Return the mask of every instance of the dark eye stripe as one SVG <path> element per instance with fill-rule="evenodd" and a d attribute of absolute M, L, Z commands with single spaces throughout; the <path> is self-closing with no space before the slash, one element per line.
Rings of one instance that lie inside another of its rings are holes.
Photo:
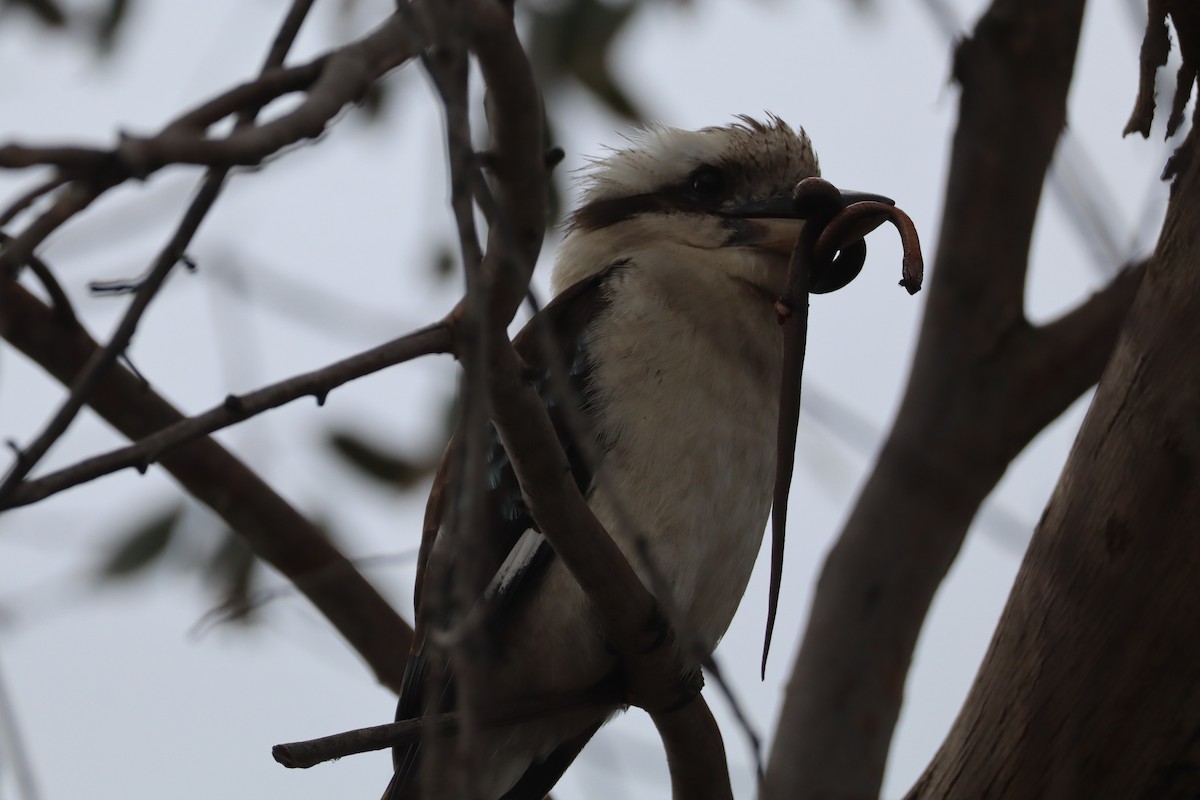
<path fill-rule="evenodd" d="M 655 193 L 605 199 L 592 202 L 576 209 L 569 217 L 569 228 L 578 228 L 588 231 L 595 231 L 642 214 L 675 211 L 677 207 L 666 194 Z"/>
<path fill-rule="evenodd" d="M 697 171 L 688 176 L 682 184 L 665 188 L 657 192 L 610 198 L 594 201 L 578 208 L 568 217 L 568 229 L 598 230 L 643 214 L 680 212 L 705 213 L 717 211 L 725 197 L 725 191 L 699 193 L 694 186 Z"/>

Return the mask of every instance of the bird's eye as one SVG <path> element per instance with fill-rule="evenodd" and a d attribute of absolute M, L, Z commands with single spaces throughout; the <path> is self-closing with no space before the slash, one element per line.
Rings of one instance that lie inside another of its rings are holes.
<path fill-rule="evenodd" d="M 690 188 L 696 195 L 707 198 L 715 198 L 723 194 L 726 188 L 726 179 L 724 174 L 717 168 L 710 165 L 702 165 L 693 172 L 689 179 Z"/>

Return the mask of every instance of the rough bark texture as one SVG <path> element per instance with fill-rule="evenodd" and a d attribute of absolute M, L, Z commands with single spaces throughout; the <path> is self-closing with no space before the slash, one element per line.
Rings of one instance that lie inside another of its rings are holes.
<path fill-rule="evenodd" d="M 1064 798 L 1194 798 L 1200 795 L 1200 642 L 1195 635 L 1200 613 L 1200 251 L 1200 159 L 1194 158 L 1178 183 L 1158 247 L 1077 441 L 1024 561 L 1002 620 L 969 698 L 941 751 L 909 796 L 915 799 L 1015 797 Z"/>
<path fill-rule="evenodd" d="M 1062 129 L 1084 4 L 1083 0 L 996 0 L 955 54 L 954 78 L 961 85 L 960 122 L 955 135 L 944 218 L 912 375 L 895 425 L 820 578 L 808 628 L 790 680 L 766 776 L 764 797 L 868 800 L 877 797 L 915 643 L 934 594 L 956 556 L 972 519 L 1013 459 L 1035 435 L 1099 377 L 1136 281 L 1126 274 L 1106 290 L 1115 312 L 1104 315 L 1102 297 L 1050 326 L 1032 327 L 1023 316 L 1029 245 L 1045 174 Z"/>

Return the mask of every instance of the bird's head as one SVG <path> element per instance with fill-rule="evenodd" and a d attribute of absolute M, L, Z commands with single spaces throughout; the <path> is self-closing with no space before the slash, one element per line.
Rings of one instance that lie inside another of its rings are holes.
<path fill-rule="evenodd" d="M 581 203 L 569 218 L 552 281 L 556 292 L 625 258 L 645 258 L 675 265 L 686 264 L 697 279 L 732 278 L 770 297 L 778 296 L 785 279 L 788 258 L 803 223 L 792 204 L 793 190 L 802 179 L 819 175 L 817 160 L 807 135 L 772 116 L 764 123 L 742 116 L 735 124 L 692 131 L 656 126 L 631 139 L 631 146 L 596 162 L 584 173 Z"/>

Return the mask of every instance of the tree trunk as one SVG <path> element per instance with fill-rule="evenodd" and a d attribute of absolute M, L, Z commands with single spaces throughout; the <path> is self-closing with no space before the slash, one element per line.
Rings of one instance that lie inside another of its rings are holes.
<path fill-rule="evenodd" d="M 1021 568 L 1009 602 L 967 702 L 943 746 L 908 798 L 1194 798 L 1200 796 L 1200 469 L 1200 162 L 1192 136 L 1182 162 L 1189 165 L 1177 181 L 1158 247 L 1076 443 Z"/>

